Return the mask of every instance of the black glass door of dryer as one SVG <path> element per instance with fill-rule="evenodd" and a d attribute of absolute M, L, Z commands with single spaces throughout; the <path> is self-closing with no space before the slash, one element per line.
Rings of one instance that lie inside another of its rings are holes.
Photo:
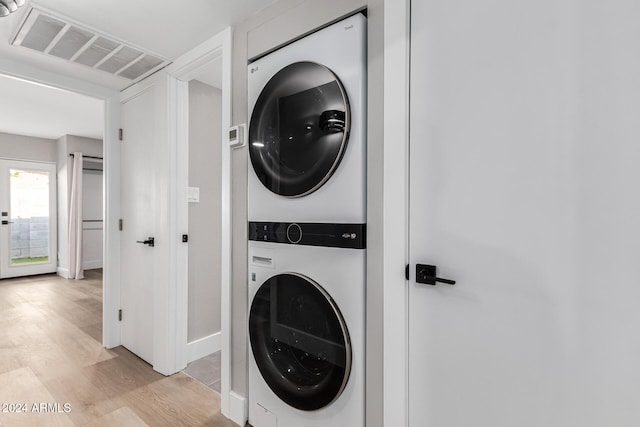
<path fill-rule="evenodd" d="M 249 333 L 252 352 L 258 368 L 266 383 L 277 396 L 291 406 L 303 410 L 315 410 L 327 406 L 341 394 L 347 382 L 351 366 L 351 348 L 348 332 L 340 311 L 326 291 L 316 283 L 305 276 L 289 273 L 274 276 L 261 285 L 251 304 L 249 323 Z"/>
<path fill-rule="evenodd" d="M 346 93 L 337 76 L 328 68 L 314 62 L 297 62 L 282 69 L 272 77 L 260 94 L 252 112 L 249 130 L 249 151 L 252 164 L 257 176 L 266 188 L 279 195 L 290 197 L 304 196 L 320 188 L 331 176 L 339 165 L 347 145 L 350 125 L 350 111 Z"/>

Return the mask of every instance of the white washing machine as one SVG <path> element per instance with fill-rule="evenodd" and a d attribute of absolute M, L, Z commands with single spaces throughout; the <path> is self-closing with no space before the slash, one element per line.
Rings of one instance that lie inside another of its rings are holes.
<path fill-rule="evenodd" d="M 360 235 L 355 239 L 342 240 L 341 234 L 359 234 L 362 230 L 358 225 L 301 224 L 301 231 L 285 223 L 274 224 L 261 223 L 252 231 L 249 246 L 249 334 L 251 351 L 249 366 L 249 423 L 255 427 L 363 427 L 365 422 L 365 261 L 364 236 Z M 298 245 L 286 242 L 299 239 Z M 349 247 L 337 247 L 348 241 Z M 321 243 L 325 246 L 307 246 Z"/>
<path fill-rule="evenodd" d="M 250 221 L 282 221 L 337 223 L 366 223 L 366 17 L 359 13 L 305 37 L 249 64 L 248 69 L 248 97 L 250 117 L 248 136 L 250 163 L 248 181 L 248 217 Z"/>

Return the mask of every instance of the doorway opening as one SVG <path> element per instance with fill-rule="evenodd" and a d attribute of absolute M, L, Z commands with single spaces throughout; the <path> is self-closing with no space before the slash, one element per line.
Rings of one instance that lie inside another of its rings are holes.
<path fill-rule="evenodd" d="M 221 377 L 220 355 L 221 345 L 221 264 L 222 198 L 222 57 L 210 62 L 185 83 L 188 87 L 188 153 L 187 157 L 188 171 L 187 196 L 187 263 L 188 291 L 186 373 L 220 393 Z"/>
<path fill-rule="evenodd" d="M 47 85 L 25 78 L 0 74 L 0 84 L 3 94 L 0 104 L 0 113 L 4 119 L 0 127 L 0 213 L 2 220 L 0 228 L 0 298 L 6 297 L 0 306 L 8 304 L 15 308 L 17 301 L 10 302 L 12 295 L 19 295 L 21 300 L 52 317 L 51 324 L 73 325 L 82 330 L 91 343 L 102 349 L 103 263 L 103 221 L 104 217 L 103 138 L 105 131 L 105 100 L 69 90 Z M 75 249 L 80 252 L 78 271 L 87 271 L 85 280 L 71 281 L 70 264 L 72 240 L 79 244 Z M 80 182 L 84 178 L 84 187 L 75 185 L 79 179 L 73 176 L 73 152 L 95 157 L 80 169 Z M 72 213 L 78 218 L 78 238 L 72 239 L 70 234 L 70 217 Z M 84 208 L 76 212 L 72 207 L 72 193 Z"/>

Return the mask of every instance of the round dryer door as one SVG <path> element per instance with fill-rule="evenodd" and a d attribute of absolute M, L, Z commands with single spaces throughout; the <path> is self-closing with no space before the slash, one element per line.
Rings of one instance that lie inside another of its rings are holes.
<path fill-rule="evenodd" d="M 249 149 L 251 161 L 257 176 L 266 188 L 279 195 L 290 197 L 300 197 L 311 193 L 321 187 L 331 176 L 338 166 L 346 148 L 350 123 L 350 111 L 346 93 L 337 76 L 325 66 L 311 62 L 297 62 L 284 68 L 274 75 L 261 92 L 253 109 L 249 131 Z"/>
<path fill-rule="evenodd" d="M 323 288 L 309 278 L 290 273 L 277 275 L 266 281 L 258 290 L 253 300 L 250 311 L 249 326 L 251 348 L 258 368 L 266 383 L 277 396 L 291 406 L 303 410 L 314 410 L 322 408 L 333 402 L 342 392 L 347 383 L 351 366 L 351 347 L 345 323 L 335 303 Z"/>

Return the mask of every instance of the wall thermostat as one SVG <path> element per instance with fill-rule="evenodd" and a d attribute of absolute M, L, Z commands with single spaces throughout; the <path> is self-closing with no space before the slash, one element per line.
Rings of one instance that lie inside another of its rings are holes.
<path fill-rule="evenodd" d="M 246 127 L 245 123 L 240 125 L 234 126 L 229 129 L 229 146 L 233 148 L 236 147 L 241 147 L 246 145 Z"/>

